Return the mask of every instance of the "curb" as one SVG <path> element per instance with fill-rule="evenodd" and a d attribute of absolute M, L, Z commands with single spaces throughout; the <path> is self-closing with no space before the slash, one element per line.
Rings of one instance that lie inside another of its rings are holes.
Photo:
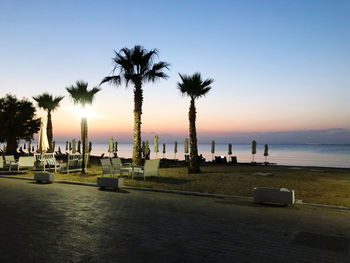
<path fill-rule="evenodd" d="M 186 195 L 192 196 L 207 197 L 225 199 L 225 198 L 230 199 L 236 199 L 248 201 L 253 201 L 253 197 L 238 196 L 232 195 L 227 195 L 215 194 L 195 192 L 175 190 L 158 189 L 143 187 L 123 186 L 122 189 L 126 189 L 140 191 L 158 192 L 163 193 L 168 193 Z M 307 203 L 303 203 L 302 201 L 298 201 L 300 202 L 293 204 L 297 206 L 315 207 L 333 209 L 341 210 L 350 211 L 350 207 L 337 206 L 321 204 Z M 71 181 L 66 181 L 60 180 L 58 181 L 53 181 L 56 183 L 76 185 L 89 186 L 98 187 L 97 184 Z M 17 179 L 33 181 L 34 179 L 29 178 L 25 177 L 19 177 L 0 175 L 0 178 Z"/>
<path fill-rule="evenodd" d="M 142 187 L 124 186 L 123 185 L 123 189 L 135 190 L 144 191 L 156 192 L 167 193 L 196 196 L 205 197 L 219 198 L 223 199 L 225 198 L 238 199 L 250 201 L 253 201 L 253 198 L 251 197 L 240 196 L 228 195 L 215 194 L 205 193 L 196 192 L 184 191 L 176 190 L 158 189 Z"/>
<path fill-rule="evenodd" d="M 341 206 L 337 206 L 321 204 L 307 203 L 298 203 L 300 204 L 295 204 L 301 206 L 314 207 L 327 208 L 331 209 L 344 210 L 350 211 L 350 208 Z"/>

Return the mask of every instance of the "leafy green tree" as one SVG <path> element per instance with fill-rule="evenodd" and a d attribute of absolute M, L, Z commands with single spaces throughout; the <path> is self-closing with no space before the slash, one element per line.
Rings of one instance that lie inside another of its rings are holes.
<path fill-rule="evenodd" d="M 199 161 L 197 144 L 196 123 L 196 112 L 195 101 L 196 99 L 206 95 L 211 88 L 211 84 L 215 81 L 212 79 L 207 79 L 203 81 L 200 73 L 195 73 L 191 76 L 179 74 L 182 82 L 177 82 L 177 87 L 180 91 L 183 96 L 187 95 L 190 99 L 189 115 L 189 125 L 190 147 L 190 158 L 189 173 L 200 173 Z"/>
<path fill-rule="evenodd" d="M 169 69 L 169 64 L 165 62 L 161 61 L 157 63 L 153 62 L 154 57 L 157 56 L 158 52 L 155 48 L 149 51 L 141 46 L 137 45 L 132 48 L 133 49 L 123 48 L 118 52 L 114 51 L 116 55 L 113 59 L 115 65 L 112 74 L 117 70 L 119 70 L 119 74 L 105 77 L 100 84 L 108 82 L 118 87 L 124 80 L 127 87 L 130 82 L 134 85 L 134 128 L 133 151 L 133 165 L 141 165 L 141 121 L 143 97 L 143 92 L 142 85 L 146 82 L 153 82 L 158 79 L 165 79 L 169 77 L 162 71 L 165 69 Z"/>
<path fill-rule="evenodd" d="M 35 108 L 31 102 L 26 99 L 19 100 L 14 96 L 9 94 L 5 96 L 7 97 L 0 98 L 0 142 L 6 142 L 6 154 L 13 155 L 17 153 L 17 149 L 20 138 L 29 141 L 33 139 L 33 135 L 39 131 L 40 127 L 40 118 L 36 118 L 36 112 Z"/>
<path fill-rule="evenodd" d="M 73 85 L 69 87 L 66 88 L 66 89 L 70 95 L 70 96 L 75 104 L 80 104 L 84 109 L 87 104 L 92 104 L 95 94 L 100 91 L 100 88 L 95 87 L 90 90 L 86 89 L 88 88 L 88 83 L 83 81 L 77 81 L 75 86 Z M 82 169 L 82 173 L 85 173 L 85 169 L 87 162 L 86 158 L 86 154 L 88 151 L 88 138 L 87 117 L 82 115 L 81 120 L 81 130 L 82 146 L 83 158 Z"/>
<path fill-rule="evenodd" d="M 59 106 L 59 104 L 64 97 L 65 96 L 60 96 L 54 97 L 48 93 L 44 93 L 42 94 L 32 98 L 38 103 L 38 107 L 42 108 L 47 111 L 47 129 L 46 127 L 49 145 L 50 147 L 48 152 L 52 152 L 54 151 L 53 142 L 53 130 L 52 125 L 51 112 L 55 111 Z"/>

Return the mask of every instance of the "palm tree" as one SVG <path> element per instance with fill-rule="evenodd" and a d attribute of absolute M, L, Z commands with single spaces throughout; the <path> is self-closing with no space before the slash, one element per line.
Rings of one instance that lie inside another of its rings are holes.
<path fill-rule="evenodd" d="M 207 79 L 203 81 L 200 73 L 195 73 L 191 76 L 179 74 L 179 75 L 183 83 L 178 82 L 177 87 L 180 91 L 183 96 L 187 95 L 190 99 L 189 115 L 189 125 L 190 147 L 190 158 L 189 173 L 200 173 L 198 153 L 197 143 L 196 126 L 196 113 L 195 100 L 207 94 L 211 88 L 210 85 L 215 81 L 212 79 Z"/>
<path fill-rule="evenodd" d="M 88 104 L 92 104 L 93 99 L 95 94 L 100 91 L 100 88 L 94 87 L 93 89 L 89 90 L 87 89 L 88 85 L 88 83 L 83 81 L 77 81 L 75 86 L 73 85 L 69 87 L 66 88 L 72 99 L 75 104 L 80 104 L 83 108 Z M 82 115 L 81 120 L 81 131 L 83 159 L 82 168 L 82 173 L 85 173 L 85 169 L 87 161 L 86 158 L 86 154 L 88 151 L 87 121 L 87 117 Z"/>
<path fill-rule="evenodd" d="M 153 63 L 153 58 L 158 55 L 158 51 L 155 48 L 149 51 L 138 45 L 135 45 L 132 49 L 124 48 L 119 51 L 119 53 L 115 51 L 115 57 L 113 60 L 115 65 L 111 76 L 107 76 L 101 81 L 100 85 L 104 83 L 108 82 L 118 87 L 124 80 L 127 87 L 130 82 L 134 85 L 134 128 L 133 151 L 133 165 L 141 165 L 141 121 L 143 97 L 143 93 L 142 84 L 146 82 L 154 82 L 158 79 L 165 79 L 169 77 L 162 71 L 165 69 L 169 69 L 169 64 L 165 62 L 161 61 L 157 63 Z M 114 76 L 114 72 L 119 68 L 119 74 Z"/>
<path fill-rule="evenodd" d="M 48 93 L 44 93 L 42 94 L 32 98 L 38 103 L 38 107 L 42 108 L 47 111 L 47 134 L 49 145 L 49 152 L 53 152 L 53 143 L 52 145 L 53 139 L 53 130 L 52 126 L 51 113 L 59 107 L 59 104 L 64 97 L 65 96 L 60 96 L 54 97 Z"/>

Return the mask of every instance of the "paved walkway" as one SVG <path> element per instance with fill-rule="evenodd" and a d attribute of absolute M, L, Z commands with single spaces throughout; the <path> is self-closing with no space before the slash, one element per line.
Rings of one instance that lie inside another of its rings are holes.
<path fill-rule="evenodd" d="M 168 262 L 319 262 L 350 262 L 350 211 L 319 208 L 296 207 L 292 208 L 264 206 L 259 206 L 247 201 L 187 196 L 172 194 L 135 191 L 130 190 L 121 192 L 101 191 L 94 187 L 58 184 L 44 185 L 26 181 L 0 178 L 0 262 Z"/>

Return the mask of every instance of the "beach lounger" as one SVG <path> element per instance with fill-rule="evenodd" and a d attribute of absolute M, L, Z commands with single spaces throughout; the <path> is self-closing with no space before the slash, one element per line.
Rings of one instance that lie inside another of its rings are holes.
<path fill-rule="evenodd" d="M 111 161 L 112 169 L 115 170 L 120 171 L 121 167 L 122 167 L 122 163 L 120 158 L 112 158 Z"/>
<path fill-rule="evenodd" d="M 34 168 L 34 156 L 20 156 L 18 162 L 17 167 L 18 165 L 18 171 L 22 168 L 26 169 L 30 168 Z"/>
<path fill-rule="evenodd" d="M 123 178 L 113 177 L 113 174 L 118 173 L 120 173 L 120 168 L 119 161 L 115 159 L 116 166 L 115 170 L 112 165 L 111 160 L 108 158 L 103 158 L 101 159 L 100 159 L 102 170 L 102 176 L 97 177 L 97 185 L 102 189 L 107 188 L 111 188 L 115 190 L 117 190 L 121 187 L 123 186 Z M 106 177 L 105 176 L 106 174 L 110 175 Z"/>
<path fill-rule="evenodd" d="M 100 159 L 100 160 L 102 171 L 102 176 L 106 174 L 111 175 L 109 176 L 113 176 L 113 174 L 112 166 L 111 162 L 109 158 L 104 158 Z"/>
<path fill-rule="evenodd" d="M 0 169 L 3 169 L 4 167 L 4 161 L 3 156 L 0 156 Z"/>
<path fill-rule="evenodd" d="M 11 171 L 12 166 L 18 166 L 18 164 L 15 159 L 14 156 L 15 155 L 6 155 L 4 156 L 5 160 L 5 165 L 9 167 L 9 171 Z"/>
<path fill-rule="evenodd" d="M 65 171 L 68 175 L 70 173 L 68 172 L 73 172 L 82 171 L 82 162 L 83 162 L 82 158 L 82 154 L 78 154 L 80 153 L 76 154 L 68 154 L 67 163 L 61 163 L 59 169 L 60 169 L 60 173 L 64 173 Z"/>
<path fill-rule="evenodd" d="M 126 170 L 131 170 L 132 179 L 135 174 L 137 175 L 141 175 L 144 177 L 144 181 L 146 176 L 157 175 L 158 177 L 159 173 L 159 169 L 160 159 L 156 159 L 152 160 L 145 160 L 145 163 L 143 167 L 138 166 L 134 166 L 130 168 L 123 168 Z"/>
<path fill-rule="evenodd" d="M 46 153 L 42 155 L 40 154 L 35 154 L 34 156 L 35 164 L 35 168 L 38 169 L 43 169 L 44 171 L 52 169 L 56 172 L 59 167 L 59 164 L 55 158 L 55 157 L 54 153 Z"/>

